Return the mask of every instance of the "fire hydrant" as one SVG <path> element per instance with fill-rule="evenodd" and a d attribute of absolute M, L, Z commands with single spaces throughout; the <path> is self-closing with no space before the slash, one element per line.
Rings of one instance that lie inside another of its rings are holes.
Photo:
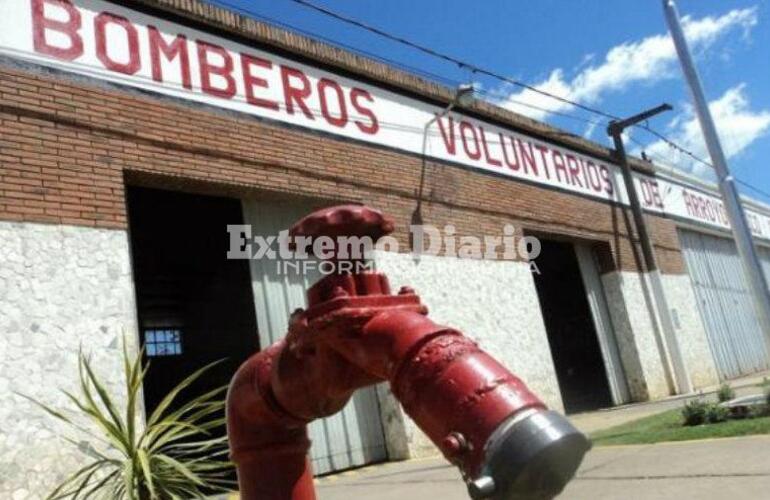
<path fill-rule="evenodd" d="M 340 411 L 356 389 L 386 381 L 405 411 L 451 463 L 459 467 L 472 499 L 547 499 L 556 496 L 573 476 L 590 444 L 562 415 L 549 410 L 521 381 L 460 331 L 433 323 L 419 297 L 408 286 L 392 295 L 386 275 L 367 270 L 327 274 L 307 291 L 308 308 L 293 313 L 286 338 L 251 356 L 236 372 L 227 395 L 227 424 L 231 456 L 236 463 L 241 497 L 245 500 L 312 500 L 316 499 L 308 453 L 307 423 Z M 343 205 L 316 211 L 293 225 L 290 237 L 367 236 L 375 240 L 393 231 L 393 220 L 378 211 L 360 205 Z"/>

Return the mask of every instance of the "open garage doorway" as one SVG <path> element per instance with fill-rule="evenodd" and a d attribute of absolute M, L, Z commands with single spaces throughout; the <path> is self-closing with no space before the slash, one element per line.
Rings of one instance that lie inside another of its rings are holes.
<path fill-rule="evenodd" d="M 228 260 L 225 255 L 230 245 L 226 225 L 243 223 L 240 200 L 128 186 L 127 191 L 131 244 L 140 338 L 149 367 L 144 387 L 145 408 L 148 416 L 170 390 L 195 370 L 214 361 L 224 360 L 180 397 L 180 403 L 214 388 L 228 384 L 235 371 L 245 359 L 260 348 L 248 264 L 246 260 Z"/>
<path fill-rule="evenodd" d="M 541 239 L 542 249 L 536 261 L 540 274 L 534 274 L 535 283 L 562 398 L 566 412 L 573 413 L 608 407 L 627 400 L 627 392 L 612 329 L 597 270 L 589 247 L 566 242 Z"/>

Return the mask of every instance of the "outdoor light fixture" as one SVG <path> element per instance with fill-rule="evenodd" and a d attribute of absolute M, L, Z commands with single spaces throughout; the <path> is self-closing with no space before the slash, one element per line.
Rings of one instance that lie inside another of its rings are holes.
<path fill-rule="evenodd" d="M 462 84 L 457 87 L 455 98 L 455 103 L 463 106 L 469 105 L 472 99 L 475 89 L 473 84 L 467 83 L 469 84 Z"/>
<path fill-rule="evenodd" d="M 475 90 L 474 85 L 469 83 L 467 84 L 462 84 L 458 86 L 453 100 L 440 112 L 434 115 L 434 117 L 425 124 L 424 128 L 422 153 L 424 157 L 426 151 L 428 132 L 431 125 L 441 118 L 447 115 L 456 105 L 464 106 L 468 105 L 472 101 Z"/>

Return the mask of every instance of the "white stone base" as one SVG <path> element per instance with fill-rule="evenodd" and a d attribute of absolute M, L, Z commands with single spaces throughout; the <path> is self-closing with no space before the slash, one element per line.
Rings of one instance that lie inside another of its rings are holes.
<path fill-rule="evenodd" d="M 663 363 L 663 354 L 657 341 L 653 317 L 644 290 L 645 283 L 641 274 L 632 272 L 611 272 L 602 276 L 603 283 L 623 365 L 633 400 L 639 401 L 659 399 L 671 395 Z M 695 388 L 711 385 L 717 382 L 717 374 L 688 275 L 662 275 L 663 288 L 670 309 L 674 310 L 678 320 L 679 328 L 675 328 L 675 333 L 684 362 L 687 371 Z"/>
<path fill-rule="evenodd" d="M 79 347 L 90 354 L 95 368 L 106 380 L 111 393 L 121 396 L 125 393 L 122 376 L 121 337 L 124 333 L 133 353 L 137 340 L 133 286 L 130 270 L 128 237 L 125 231 L 20 223 L 0 222 L 0 395 L 0 498 L 19 500 L 45 497 L 60 480 L 90 459 L 60 437 L 63 433 L 81 441 L 60 423 L 17 393 L 24 394 L 58 408 L 70 407 L 58 388 L 77 391 L 77 356 Z"/>
<path fill-rule="evenodd" d="M 714 385 L 719 383 L 719 378 L 714 358 L 710 348 L 704 324 L 701 317 L 690 277 L 685 274 L 680 275 L 662 275 L 662 280 L 668 302 L 675 316 L 674 325 L 676 335 L 681 353 L 694 390 Z"/>

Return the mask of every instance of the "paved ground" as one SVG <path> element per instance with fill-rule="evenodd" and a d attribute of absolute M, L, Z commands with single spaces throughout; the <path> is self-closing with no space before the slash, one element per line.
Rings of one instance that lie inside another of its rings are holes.
<path fill-rule="evenodd" d="M 751 437 L 631 446 L 597 447 L 588 454 L 577 476 L 560 497 L 564 499 L 591 500 L 617 499 L 630 500 L 688 499 L 709 500 L 770 499 L 770 436 Z M 415 500 L 419 499 L 468 500 L 468 495 L 457 471 L 441 459 L 427 459 L 372 466 L 318 479 L 319 500 L 352 500 L 362 498 L 369 500 Z M 703 389 L 702 394 L 671 398 L 657 402 L 637 404 L 570 416 L 570 420 L 584 432 L 588 433 L 682 406 L 685 400 L 700 397 L 715 399 L 714 392 L 717 387 Z M 757 385 L 768 372 L 729 382 L 739 396 L 761 392 Z"/>
<path fill-rule="evenodd" d="M 770 435 L 749 437 L 631 446 L 597 447 L 588 454 L 577 475 L 559 498 L 582 500 L 647 500 L 678 499 L 719 500 L 770 499 Z M 436 458 L 376 465 L 316 479 L 320 500 L 465 500 L 469 498 L 457 471 L 441 459 Z M 582 414 L 570 415 L 570 420 L 582 431 L 588 433 L 682 406 L 685 400 L 702 396 L 698 394 L 671 398 L 657 402 L 635 404 Z M 767 373 L 730 381 L 738 396 L 761 392 L 757 385 Z M 702 391 L 706 398 L 714 399 L 715 386 Z M 237 500 L 237 495 L 219 497 Z"/>
<path fill-rule="evenodd" d="M 599 447 L 589 453 L 576 477 L 560 497 L 564 499 L 591 500 L 617 499 L 630 500 L 690 499 L 713 500 L 770 499 L 770 436 L 751 437 L 632 446 Z M 320 500 L 415 500 L 420 499 L 467 500 L 468 496 L 456 470 L 439 459 L 429 459 L 374 466 L 320 479 L 317 485 Z"/>

